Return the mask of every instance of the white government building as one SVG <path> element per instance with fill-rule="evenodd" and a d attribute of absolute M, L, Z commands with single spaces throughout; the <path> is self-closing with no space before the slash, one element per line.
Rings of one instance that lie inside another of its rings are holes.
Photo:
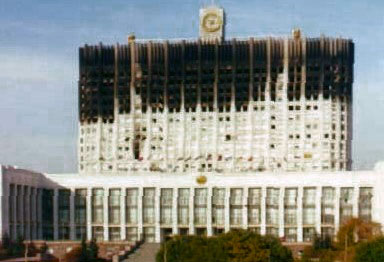
<path fill-rule="evenodd" d="M 223 8 L 209 6 L 200 10 L 200 38 L 196 40 L 140 41 L 131 36 L 128 44 L 109 46 L 101 45 L 80 47 L 79 98 L 79 174 L 44 174 L 7 166 L 1 166 L 0 234 L 15 239 L 19 236 L 33 240 L 80 240 L 84 237 L 101 241 L 132 241 L 142 239 L 149 242 L 160 242 L 169 234 L 195 234 L 212 236 L 236 228 L 242 228 L 283 238 L 287 242 L 310 242 L 315 234 L 334 236 L 341 224 L 352 216 L 384 224 L 384 165 L 379 163 L 373 171 L 351 171 L 352 111 L 352 94 L 354 47 L 352 40 L 337 38 L 305 38 L 298 29 L 291 36 L 224 40 L 225 18 Z"/>

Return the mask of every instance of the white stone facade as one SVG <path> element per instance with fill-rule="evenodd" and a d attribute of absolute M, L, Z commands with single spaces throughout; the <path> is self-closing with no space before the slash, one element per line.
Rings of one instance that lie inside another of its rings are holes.
<path fill-rule="evenodd" d="M 233 228 L 243 228 L 277 236 L 288 242 L 309 242 L 315 234 L 334 235 L 343 221 L 351 217 L 358 217 L 384 224 L 384 190 L 383 170 L 371 171 L 341 172 L 283 173 L 209 173 L 189 174 L 137 173 L 130 175 L 113 175 L 41 174 L 2 165 L 1 172 L 1 235 L 7 234 L 14 238 L 19 234 L 27 239 L 67 239 L 78 240 L 84 237 L 107 241 L 132 240 L 143 238 L 147 241 L 161 242 L 165 235 L 176 234 L 203 234 L 208 236 L 225 232 Z M 206 181 L 196 182 L 200 176 L 205 176 Z"/>
<path fill-rule="evenodd" d="M 184 42 L 168 43 L 131 43 L 127 46 L 85 47 L 81 61 L 91 61 L 80 63 L 83 70 L 80 78 L 81 100 L 81 117 L 79 143 L 79 172 L 85 174 L 145 172 L 150 171 L 168 173 L 191 172 L 219 172 L 302 171 L 342 171 L 351 169 L 353 52 L 353 44 L 350 40 L 327 38 L 288 38 L 279 38 L 236 40 L 218 43 L 191 42 L 190 46 L 196 47 L 198 62 L 185 60 L 182 72 L 171 70 L 176 62 L 188 56 L 188 44 Z M 97 65 L 88 66 L 99 48 L 100 53 L 110 50 L 113 62 L 98 69 Z M 117 73 L 121 70 L 119 63 L 129 63 L 131 77 L 121 84 Z M 232 60 L 223 62 L 219 61 L 223 55 L 230 55 L 244 53 L 251 57 L 264 56 L 248 61 L 238 55 L 233 55 Z M 166 55 L 171 50 L 184 50 L 183 54 L 173 60 Z M 173 109 L 167 103 L 174 94 L 178 99 L 179 107 Z M 130 103 L 129 112 L 119 112 L 123 103 Z M 158 99 L 157 95 L 166 101 L 159 103 L 150 103 L 151 99 Z M 128 50 L 132 54 L 130 58 L 118 58 Z M 212 57 L 203 60 L 204 52 L 212 52 Z M 92 103 L 107 104 L 89 110 Z M 115 91 L 108 95 L 101 92 L 101 88 Z M 165 61 L 157 62 L 159 54 L 163 54 Z M 150 70 L 159 66 L 161 73 L 155 73 Z M 111 70 L 110 76 L 105 77 L 104 70 Z M 193 91 L 200 95 L 189 99 Z M 94 74 L 100 75 L 102 80 L 95 80 Z M 97 95 L 87 97 L 92 89 Z M 129 95 L 122 96 L 125 89 L 129 90 Z M 219 100 L 227 96 L 226 103 Z M 213 101 L 203 102 L 208 97 Z M 96 99 L 91 103 L 85 99 Z M 203 84 L 204 78 L 210 79 Z M 158 90 L 165 93 L 157 94 Z"/>

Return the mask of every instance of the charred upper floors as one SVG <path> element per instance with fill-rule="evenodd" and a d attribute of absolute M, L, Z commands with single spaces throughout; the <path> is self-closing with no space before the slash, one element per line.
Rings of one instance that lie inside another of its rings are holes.
<path fill-rule="evenodd" d="M 105 46 L 101 44 L 96 46 L 83 46 L 80 50 L 79 109 L 81 123 L 96 123 L 100 117 L 104 123 L 112 123 L 118 114 L 129 114 L 133 112 L 162 111 L 174 112 L 187 111 L 194 112 L 198 109 L 204 112 L 212 111 L 216 112 L 247 111 L 251 109 L 250 102 L 275 101 L 279 99 L 277 88 L 283 84 L 287 101 L 292 102 L 304 100 L 340 100 L 348 105 L 352 100 L 353 65 L 354 61 L 354 45 L 352 40 L 346 39 L 322 37 L 318 38 L 276 38 L 236 40 L 215 43 L 198 41 L 192 42 L 185 41 L 175 42 L 150 42 L 140 43 L 132 41 L 126 45 Z"/>

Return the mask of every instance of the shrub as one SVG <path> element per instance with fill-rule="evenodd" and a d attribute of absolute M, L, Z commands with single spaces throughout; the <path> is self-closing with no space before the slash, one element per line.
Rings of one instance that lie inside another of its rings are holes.
<path fill-rule="evenodd" d="M 380 262 L 384 261 L 384 237 L 380 237 L 375 240 L 372 240 L 367 242 L 361 243 L 357 246 L 356 251 L 355 258 L 355 262 Z"/>
<path fill-rule="evenodd" d="M 293 262 L 292 254 L 289 249 L 281 245 L 280 241 L 276 238 L 265 236 L 261 236 L 255 233 L 243 230 L 234 230 L 222 235 L 215 237 L 189 236 L 179 236 L 172 239 L 163 244 L 160 250 L 157 254 L 156 262 L 177 262 L 181 261 L 188 262 L 198 262 L 202 261 L 207 262 L 262 262 L 266 261 L 275 262 Z"/>

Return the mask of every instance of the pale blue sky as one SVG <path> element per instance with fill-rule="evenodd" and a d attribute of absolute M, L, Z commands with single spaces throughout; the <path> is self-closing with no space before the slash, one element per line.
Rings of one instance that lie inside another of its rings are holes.
<path fill-rule="evenodd" d="M 209 0 L 55 0 L 0 0 L 0 163 L 11 164 L 46 172 L 76 172 L 78 48 L 85 43 L 95 44 L 101 41 L 107 44 L 124 43 L 128 34 L 133 31 L 138 38 L 192 38 L 198 36 L 198 9 Z M 287 35 L 293 27 L 301 27 L 306 36 L 318 36 L 322 33 L 331 36 L 341 36 L 354 39 L 356 45 L 356 54 L 354 96 L 354 133 L 353 150 L 354 168 L 359 169 L 372 168 L 374 162 L 384 158 L 384 21 L 384 1 L 380 0 L 363 1 L 359 0 L 271 0 L 267 1 L 255 0 L 219 0 L 219 4 L 225 8 L 227 15 L 227 37 L 243 36 Z"/>

